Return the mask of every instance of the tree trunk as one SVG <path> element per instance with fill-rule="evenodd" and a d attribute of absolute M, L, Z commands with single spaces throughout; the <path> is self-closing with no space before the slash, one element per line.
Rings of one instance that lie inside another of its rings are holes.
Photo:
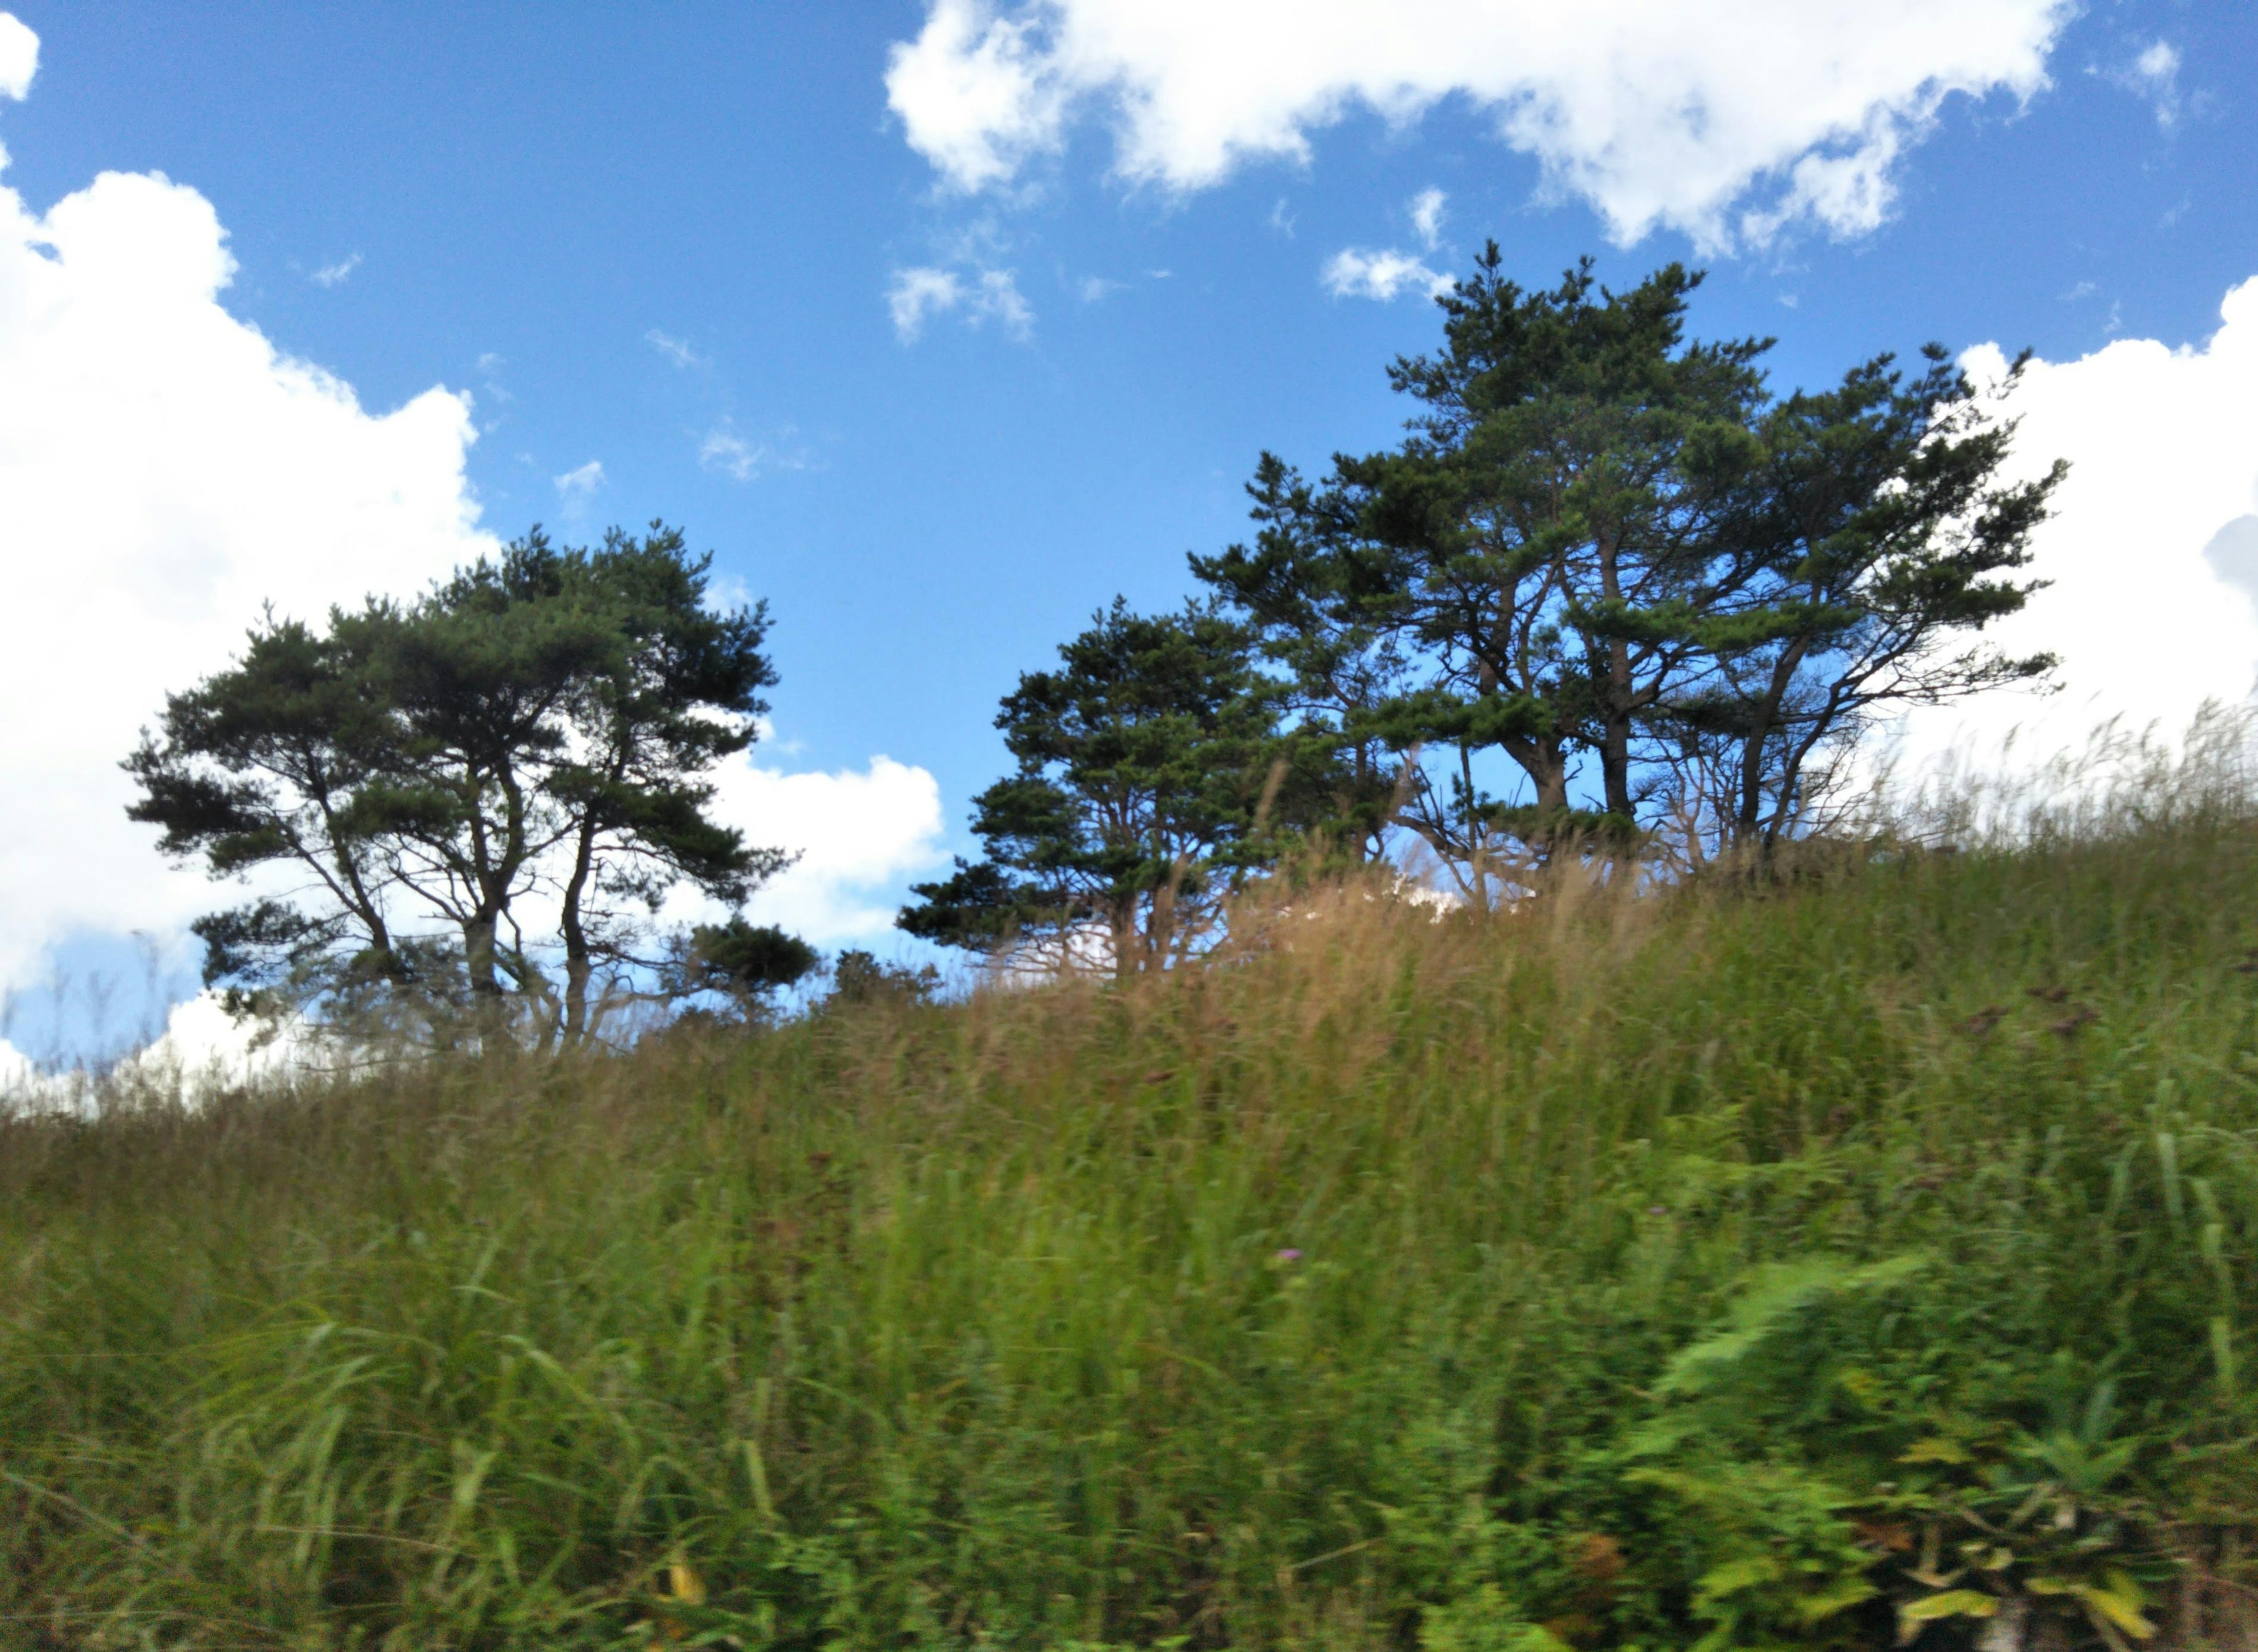
<path fill-rule="evenodd" d="M 1763 817 L 1762 799 L 1765 779 L 1765 749 L 1798 669 L 1808 649 L 1807 640 L 1800 636 L 1788 645 L 1776 663 L 1765 694 L 1757 701 L 1751 726 L 1743 732 L 1737 817 L 1734 822 L 1733 840 L 1737 845 L 1757 837 Z M 1776 833 L 1765 831 L 1759 840 L 1764 853 L 1768 856 Z M 1790 771 L 1777 777 L 1784 789 L 1793 785 L 1795 776 Z"/>
<path fill-rule="evenodd" d="M 1619 636 L 1607 640 L 1607 691 L 1602 711 L 1601 763 L 1605 806 L 1608 812 L 1628 819 L 1634 812 L 1629 782 L 1630 707 L 1633 700 L 1629 643 Z M 1601 594 L 1610 603 L 1621 601 L 1618 543 L 1611 535 L 1602 533 L 1596 541 Z"/>
<path fill-rule="evenodd" d="M 593 964 L 581 911 L 581 903 L 593 865 L 595 829 L 593 818 L 583 822 L 572 873 L 564 890 L 559 928 L 565 952 L 565 978 L 563 1039 L 569 1047 L 579 1045 L 589 1035 L 588 1001 Z"/>
<path fill-rule="evenodd" d="M 482 908 L 463 924 L 466 970 L 472 995 L 485 998 L 499 998 L 502 991 L 497 975 L 496 954 L 498 913 Z"/>
<path fill-rule="evenodd" d="M 1140 963 L 1140 936 L 1135 918 L 1135 901 L 1133 897 L 1114 902 L 1110 918 L 1115 977 L 1118 982 L 1125 982 L 1136 973 Z"/>

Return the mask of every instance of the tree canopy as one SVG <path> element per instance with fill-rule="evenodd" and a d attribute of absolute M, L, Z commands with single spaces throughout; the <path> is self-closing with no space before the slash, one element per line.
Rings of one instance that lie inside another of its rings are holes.
<path fill-rule="evenodd" d="M 2047 659 L 2009 660 L 1952 639 L 2020 606 L 2030 587 L 2013 579 L 2058 474 L 2016 486 L 1999 480 L 2012 436 L 1938 353 L 1911 383 L 1883 356 L 1854 369 L 1836 391 L 1774 399 L 1759 368 L 1771 340 L 1691 341 L 1686 311 L 1701 278 L 1673 263 L 1621 294 L 1600 287 L 1587 263 L 1539 292 L 1507 280 L 1495 245 L 1442 298 L 1443 348 L 1391 365 L 1390 384 L 1418 404 L 1403 442 L 1374 455 L 1339 456 L 1317 484 L 1266 453 L 1251 483 L 1256 542 L 1191 560 L 1195 573 L 1244 614 L 1346 748 L 1388 755 L 1398 768 L 1403 802 L 1394 816 L 1452 866 L 1545 854 L 1564 841 L 1623 843 L 1678 821 L 1699 821 L 1695 848 L 1772 843 L 1793 829 L 1814 795 L 1812 765 L 1886 702 L 1936 699 L 2039 675 Z M 1502 758 L 1516 783 L 1494 793 L 1491 757 Z"/>
<path fill-rule="evenodd" d="M 1864 735 L 1894 708 L 2044 679 L 2049 656 L 2004 655 L 1983 634 L 2036 588 L 2023 571 L 2063 467 L 2013 480 L 2013 424 L 1933 344 L 1913 367 L 1876 354 L 1826 389 L 1776 394 L 1764 373 L 1771 339 L 1694 337 L 1688 315 L 1702 275 L 1673 262 L 1615 293 L 1585 262 L 1542 289 L 1510 280 L 1494 243 L 1439 300 L 1440 343 L 1387 368 L 1412 411 L 1402 440 L 1310 477 L 1265 451 L 1250 482 L 1253 539 L 1189 561 L 1207 594 L 1169 613 L 1137 614 L 1119 598 L 1003 698 L 997 720 L 1013 767 L 972 801 L 982 856 L 914 890 L 898 923 L 911 936 L 1038 968 L 1101 966 L 1122 976 L 1175 966 L 1212 944 L 1232 895 L 1291 850 L 1381 856 L 1405 830 L 1482 900 L 1523 869 L 1570 854 L 1620 865 L 1767 859 L 1783 841 L 1821 827 Z M 716 817 L 713 770 L 751 745 L 773 684 L 765 606 L 715 605 L 706 558 L 660 522 L 577 549 L 531 533 L 407 603 L 373 598 L 318 625 L 267 615 L 234 664 L 177 696 L 126 764 L 166 852 L 256 886 L 252 898 L 199 920 L 209 980 L 240 1010 L 314 1007 L 333 1020 L 402 1012 L 552 1044 L 586 1041 L 620 1008 L 701 997 L 746 1014 L 820 967 L 813 949 L 738 911 L 789 860 Z M 838 999 L 930 995 L 939 977 L 853 952 L 838 967 Z M 657 914 L 684 888 L 732 916 L 668 932 Z"/>
<path fill-rule="evenodd" d="M 1118 599 L 1060 650 L 1060 669 L 1024 674 L 995 720 L 1018 766 L 974 799 L 973 829 L 988 852 L 943 882 L 917 885 L 898 924 L 913 936 L 981 951 L 1014 945 L 1044 965 L 1101 959 L 1120 975 L 1163 967 L 1189 954 L 1211 932 L 1220 898 L 1246 870 L 1274 854 L 1282 833 L 1323 811 L 1332 766 L 1329 752 L 1281 728 L 1285 685 L 1257 670 L 1250 630 L 1204 603 L 1169 614 L 1140 617 Z"/>
<path fill-rule="evenodd" d="M 640 539 L 614 530 L 596 548 L 559 549 L 538 529 L 406 605 L 373 598 L 358 610 L 332 612 L 325 628 L 271 615 L 252 632 L 240 661 L 168 701 L 160 724 L 125 764 L 141 789 L 131 816 L 161 826 L 166 853 L 201 860 L 214 878 L 288 875 L 296 886 L 199 919 L 209 983 L 226 987 L 238 1009 L 318 1006 L 331 1017 L 401 1005 L 472 1011 L 485 1032 L 507 1023 L 542 1042 L 587 1039 L 607 1010 L 707 978 L 669 969 L 651 922 L 667 892 L 681 883 L 733 907 L 789 860 L 713 817 L 711 769 L 751 745 L 775 673 L 764 652 L 765 608 L 709 606 L 709 557 L 689 554 L 681 532 L 656 522 Z"/>

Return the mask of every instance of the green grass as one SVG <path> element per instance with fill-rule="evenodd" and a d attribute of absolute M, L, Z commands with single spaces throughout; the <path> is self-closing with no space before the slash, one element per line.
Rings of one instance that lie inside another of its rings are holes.
<path fill-rule="evenodd" d="M 1781 888 L 1631 899 L 1561 888 L 1518 914 L 1435 922 L 1349 888 L 1280 921 L 1263 956 L 1131 989 L 998 995 L 949 1007 L 843 1010 L 751 1038 L 657 1042 L 617 1060 L 471 1065 L 320 1091 L 0 1124 L 0 1646 L 54 1648 L 1066 1647 L 1073 1644 L 1474 1648 L 1888 1645 L 1929 1613 L 1921 1646 L 2193 1645 L 2249 1634 L 2258 1502 L 2258 832 L 2242 807 L 2183 807 L 1959 854 L 1855 856 Z"/>

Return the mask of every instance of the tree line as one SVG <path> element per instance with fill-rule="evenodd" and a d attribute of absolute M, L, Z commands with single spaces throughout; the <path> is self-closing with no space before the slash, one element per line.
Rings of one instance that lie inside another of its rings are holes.
<path fill-rule="evenodd" d="M 1494 243 L 1439 302 L 1442 343 L 1387 370 L 1412 411 L 1402 442 L 1310 476 L 1265 452 L 1250 483 L 1252 541 L 1189 559 L 1200 593 L 1175 612 L 1142 616 L 1118 599 L 1004 698 L 997 720 L 1013 767 L 973 801 L 981 857 L 915 890 L 899 926 L 938 944 L 1126 975 L 1181 962 L 1213 940 L 1228 896 L 1290 852 L 1373 860 L 1406 833 L 1478 900 L 1525 869 L 1568 854 L 1672 863 L 1757 862 L 1820 825 L 1857 744 L 1892 711 L 2043 677 L 2050 658 L 2003 655 L 1980 635 L 2036 588 L 2021 572 L 2063 467 L 2020 483 L 2005 477 L 2013 429 L 1935 345 L 1913 367 L 1878 354 L 1821 392 L 1774 394 L 1761 367 L 1773 340 L 1689 338 L 1686 311 L 1701 277 L 1674 263 L 1615 294 L 1582 265 L 1547 289 L 1510 281 Z M 243 1013 L 317 1006 L 330 1020 L 411 1019 L 555 1046 L 586 1042 L 632 1010 L 748 1013 L 821 964 L 806 943 L 742 916 L 746 900 L 790 861 L 714 818 L 712 771 L 753 743 L 773 684 L 764 605 L 721 606 L 679 530 L 660 524 L 587 548 L 557 547 L 539 529 L 406 604 L 375 598 L 316 627 L 268 614 L 236 663 L 176 696 L 126 764 L 164 850 L 224 879 L 284 868 L 299 886 L 199 919 L 208 978 Z M 924 992 L 933 980 L 852 953 L 836 971 L 841 991 Z M 659 921 L 680 890 L 739 915 L 685 926 Z"/>
<path fill-rule="evenodd" d="M 1913 369 L 1878 354 L 1824 391 L 1774 395 L 1760 366 L 1773 341 L 1689 339 L 1686 309 L 1701 276 L 1672 263 L 1620 294 L 1600 287 L 1587 261 L 1545 290 L 1507 280 L 1494 243 L 1440 304 L 1441 347 L 1390 364 L 1389 384 L 1413 405 L 1403 441 L 1371 455 L 1338 455 L 1316 480 L 1266 452 L 1249 486 L 1254 539 L 1189 563 L 1205 593 L 1177 614 L 1140 618 L 1118 603 L 1005 700 L 997 721 L 1018 766 L 976 800 L 973 826 L 987 853 L 918 893 L 901 926 L 935 941 L 990 950 L 1011 939 L 1053 961 L 1081 947 L 1124 974 L 1167 964 L 1203 944 L 1223 897 L 1292 841 L 1370 859 L 1395 829 L 1415 837 L 1471 899 L 1563 854 L 1664 860 L 1688 870 L 1721 860 L 1761 862 L 1822 820 L 1858 742 L 1892 711 L 2044 677 L 2051 656 L 2004 655 L 1979 635 L 2036 588 L 2019 574 L 2064 466 L 2019 483 L 2005 478 L 2013 429 L 1935 344 Z"/>

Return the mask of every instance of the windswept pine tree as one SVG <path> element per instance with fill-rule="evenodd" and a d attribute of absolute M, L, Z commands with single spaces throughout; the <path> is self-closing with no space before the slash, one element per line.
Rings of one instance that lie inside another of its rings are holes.
<path fill-rule="evenodd" d="M 1330 738 L 1299 735 L 1281 726 L 1286 685 L 1258 670 L 1250 631 L 1209 604 L 1161 616 L 1138 616 L 1119 599 L 1060 649 L 1060 669 L 1024 674 L 995 720 L 1018 766 L 974 799 L 973 829 L 987 847 L 979 862 L 960 861 L 951 878 L 917 886 L 899 926 L 921 938 L 984 953 L 1012 947 L 1047 968 L 1100 960 L 1124 976 L 1177 963 L 1212 938 L 1223 899 L 1248 870 L 1272 857 L 1291 831 L 1326 820 L 1340 791 Z"/>
<path fill-rule="evenodd" d="M 323 1017 L 465 1011 L 487 1032 L 506 1025 L 543 1044 L 593 1038 L 607 1010 L 716 984 L 748 987 L 745 938 L 719 929 L 699 948 L 655 934 L 652 917 L 678 883 L 734 906 L 789 860 L 712 816 L 712 769 L 751 745 L 774 670 L 764 651 L 765 608 L 709 606 L 709 558 L 691 555 L 679 531 L 657 523 L 640 539 L 614 530 L 595 549 L 558 549 L 539 529 L 408 604 L 375 599 L 316 627 L 271 615 L 252 631 L 241 660 L 168 701 L 159 726 L 125 764 L 141 788 L 131 817 L 163 827 L 162 848 L 224 880 L 250 876 L 288 887 L 198 920 L 208 978 L 245 1012 L 311 1009 Z M 767 937 L 769 969 L 799 956 L 789 937 Z"/>
<path fill-rule="evenodd" d="M 1673 263 L 1620 294 L 1599 287 L 1587 262 L 1544 291 L 1507 280 L 1495 245 L 1441 298 L 1443 347 L 1391 365 L 1390 385 L 1417 405 L 1405 440 L 1376 454 L 1343 457 L 1315 484 L 1266 453 L 1251 484 L 1256 541 L 1191 561 L 1196 574 L 1239 609 L 1366 770 L 1397 769 L 1404 799 L 1394 817 L 1452 866 L 1544 854 L 1564 842 L 1623 841 L 1690 818 L 1712 853 L 1792 833 L 1814 798 L 1814 764 L 1889 705 L 1941 699 L 2041 675 L 2049 660 L 1998 656 L 1975 634 L 2021 605 L 2032 586 L 2016 578 L 2061 470 L 2023 484 L 2002 480 L 2013 432 L 1934 350 L 1926 372 L 1907 383 L 1885 356 L 1853 370 L 1836 391 L 1774 399 L 1759 368 L 1772 340 L 1692 340 L 1686 310 L 1701 278 Z"/>

